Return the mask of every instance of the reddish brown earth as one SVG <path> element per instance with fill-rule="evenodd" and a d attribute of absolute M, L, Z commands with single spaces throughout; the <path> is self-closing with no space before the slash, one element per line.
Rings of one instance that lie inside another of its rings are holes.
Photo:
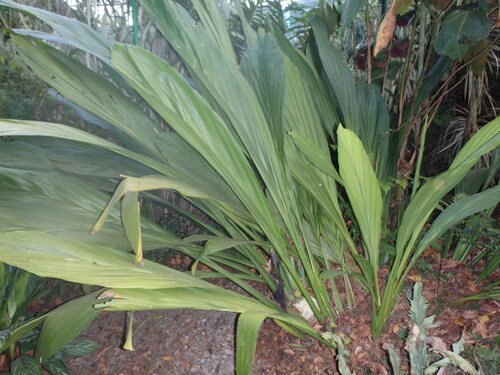
<path fill-rule="evenodd" d="M 175 310 L 165 311 L 136 312 L 134 318 L 134 352 L 122 350 L 125 313 L 102 313 L 80 337 L 99 342 L 101 349 L 92 355 L 67 361 L 73 374 L 82 375 L 160 375 L 173 374 L 228 375 L 234 372 L 234 338 L 235 314 L 208 311 Z M 500 328 L 499 321 L 499 302 L 491 300 L 458 303 L 454 300 L 479 292 L 485 283 L 477 283 L 475 271 L 462 263 L 440 258 L 438 251 L 428 250 L 423 263 L 430 265 L 421 272 L 414 270 L 409 277 L 408 290 L 412 289 L 411 282 L 422 281 L 424 296 L 429 304 L 428 315 L 436 314 L 435 322 L 440 325 L 428 332 L 432 340 L 441 340 L 451 351 L 451 344 L 464 337 L 466 347 L 477 346 L 491 348 Z M 350 368 L 358 374 L 392 374 L 384 345 L 392 344 L 402 359 L 403 370 L 409 371 L 403 338 L 409 328 L 408 301 L 403 292 L 399 297 L 398 303 L 388 325 L 386 332 L 376 339 L 370 336 L 370 307 L 368 295 L 360 288 L 355 287 L 357 304 L 353 309 L 338 316 L 336 332 L 347 340 L 350 353 Z M 298 375 L 311 374 L 331 375 L 338 374 L 334 350 L 323 346 L 310 338 L 298 339 L 286 333 L 271 321 L 266 321 L 260 330 L 254 367 L 254 374 Z M 440 374 L 463 374 L 458 370 L 451 368 Z M 499 272 L 491 277 L 498 280 Z"/>

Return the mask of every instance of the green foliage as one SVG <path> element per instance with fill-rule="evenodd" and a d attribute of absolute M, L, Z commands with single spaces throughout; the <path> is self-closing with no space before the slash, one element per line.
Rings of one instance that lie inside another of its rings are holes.
<path fill-rule="evenodd" d="M 95 302 L 85 304 L 85 297 L 76 300 L 62 306 L 40 317 L 34 317 L 26 311 L 30 303 L 48 293 L 45 280 L 23 270 L 0 263 L 3 279 L 0 311 L 1 315 L 0 352 L 8 355 L 10 363 L 11 374 L 41 374 L 41 368 L 37 359 L 39 355 L 48 359 L 41 365 L 53 375 L 69 373 L 61 359 L 62 355 L 85 355 L 95 350 L 97 346 L 92 342 L 79 340 L 69 343 L 58 352 L 61 342 L 65 342 L 74 337 L 71 332 L 79 333 L 90 321 L 97 311 L 91 307 Z M 26 353 L 36 348 L 35 358 Z M 52 358 L 52 353 L 60 357 L 56 359 Z M 41 331 L 38 327 L 45 322 Z M 51 351 L 50 355 L 46 355 L 47 351 Z M 71 311 L 71 306 L 77 307 Z M 22 355 L 17 354 L 18 349 Z M 47 336 L 51 337 L 47 341 Z"/>
<path fill-rule="evenodd" d="M 103 42 L 85 25 L 2 0 L 0 4 L 32 14 L 54 24 L 52 37 L 92 54 L 108 68 L 106 75 L 95 72 L 57 48 L 40 40 L 34 32 L 13 32 L 12 39 L 24 61 L 46 82 L 88 111 L 105 120 L 114 136 L 109 139 L 54 122 L 0 120 L 0 135 L 14 137 L 14 141 L 0 143 L 0 153 L 25 152 L 20 160 L 9 157 L 0 167 L 0 220 L 0 260 L 37 274 L 106 288 L 61 306 L 46 317 L 36 355 L 47 361 L 95 317 L 99 309 L 122 310 L 192 308 L 238 312 L 236 368 L 239 375 L 250 374 L 259 326 L 267 316 L 298 335 L 305 333 L 338 350 L 339 367 L 348 375 L 347 354 L 337 336 L 312 329 L 313 320 L 323 324 L 322 331 L 330 330 L 337 310 L 344 304 L 334 282 L 341 276 L 349 299 L 352 279 L 361 282 L 371 293 L 373 334 L 381 334 L 410 268 L 433 240 L 460 219 L 498 202 L 496 190 L 488 190 L 449 206 L 422 236 L 423 229 L 443 197 L 450 192 L 481 158 L 500 144 L 500 117 L 479 130 L 462 149 L 448 170 L 425 182 L 409 201 L 397 231 L 394 256 L 385 288 L 380 288 L 378 276 L 385 200 L 381 187 L 394 173 L 395 161 L 389 152 L 389 113 L 377 87 L 357 82 L 338 50 L 331 44 L 324 20 L 312 20 L 317 50 L 326 78 L 324 82 L 313 64 L 287 41 L 278 27 L 269 22 L 265 31 L 255 33 L 242 18 L 247 47 L 241 55 L 233 49 L 223 17 L 215 3 L 200 0 L 191 2 L 201 22 L 196 22 L 184 8 L 175 2 L 142 1 L 142 6 L 183 61 L 190 81 L 165 61 L 140 47 Z M 207 230 L 208 234 L 182 240 L 140 215 L 143 200 L 166 204 L 149 191 L 171 190 L 185 197 L 212 221 L 207 223 L 195 214 L 188 216 Z M 184 273 L 144 259 L 141 252 L 161 248 L 177 249 L 195 260 L 191 273 Z M 203 281 L 207 276 L 226 277 L 248 293 L 248 297 Z M 286 296 L 274 302 L 248 283 L 247 279 L 264 282 L 274 294 Z M 359 243 L 345 224 L 345 210 L 359 226 Z M 420 299 L 414 307 L 421 330 L 427 326 Z M 148 115 L 154 111 L 173 131 L 167 133 L 155 116 Z M 215 272 L 196 272 L 199 262 Z M 294 313 L 295 299 L 308 306 Z M 72 154 L 62 169 L 61 156 Z M 20 208 L 31 208 L 28 218 Z M 52 143 L 46 137 L 58 138 Z"/>
<path fill-rule="evenodd" d="M 12 375 L 41 375 L 42 373 L 40 368 L 38 364 L 34 358 L 30 356 L 26 355 L 22 355 L 11 363 L 11 371 Z"/>
<path fill-rule="evenodd" d="M 449 13 L 446 17 L 436 38 L 434 46 L 435 51 L 440 54 L 445 55 L 453 59 L 462 59 L 466 55 L 469 48 L 481 40 L 487 38 L 489 34 L 489 21 L 485 12 L 481 9 L 469 10 L 464 10 L 458 9 Z"/>

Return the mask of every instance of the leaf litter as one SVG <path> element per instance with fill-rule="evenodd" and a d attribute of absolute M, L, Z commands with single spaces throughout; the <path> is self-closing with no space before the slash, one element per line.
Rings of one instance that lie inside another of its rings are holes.
<path fill-rule="evenodd" d="M 68 364 L 72 373 L 80 375 L 133 375 L 138 374 L 161 375 L 172 374 L 229 375 L 234 373 L 234 333 L 236 314 L 220 312 L 187 310 L 137 312 L 135 316 L 134 342 L 135 352 L 128 352 L 122 349 L 124 334 L 125 313 L 103 313 L 80 337 L 95 340 L 100 344 L 101 350 L 89 356 L 71 359 Z M 456 303 L 456 300 L 479 292 L 489 281 L 477 282 L 477 275 L 482 269 L 479 263 L 474 270 L 464 263 L 441 258 L 438 250 L 430 249 L 424 255 L 422 263 L 430 266 L 419 272 L 415 267 L 410 273 L 406 290 L 410 290 L 414 281 L 422 281 L 424 298 L 429 305 L 427 315 L 436 315 L 435 322 L 438 326 L 428 330 L 428 345 L 437 350 L 451 350 L 454 343 L 463 338 L 466 347 L 475 346 L 491 349 L 499 329 L 499 302 L 492 300 L 485 300 Z M 357 303 L 353 310 L 347 311 L 337 317 L 335 332 L 342 337 L 350 354 L 349 370 L 358 374 L 392 374 L 386 348 L 391 347 L 399 355 L 402 370 L 409 373 L 409 364 L 404 346 L 411 324 L 409 316 L 409 301 L 404 292 L 400 294 L 386 330 L 380 337 L 372 338 L 370 331 L 370 304 L 367 292 L 355 284 L 354 289 Z M 259 333 L 253 373 L 257 375 L 271 374 L 280 375 L 337 375 L 336 352 L 309 338 L 299 339 L 288 334 L 270 320 L 266 320 Z M 189 260 L 173 259 L 173 265 L 181 266 Z M 219 279 L 215 282 L 229 288 L 229 282 Z M 500 271 L 491 275 L 490 280 L 498 280 Z M 388 270 L 381 269 L 379 276 L 383 280 Z M 442 373 L 464 374 L 460 369 Z"/>

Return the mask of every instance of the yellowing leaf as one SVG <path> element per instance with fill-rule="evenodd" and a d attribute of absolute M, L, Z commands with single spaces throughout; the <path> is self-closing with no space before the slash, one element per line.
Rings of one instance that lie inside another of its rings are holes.
<path fill-rule="evenodd" d="M 377 34 L 376 42 L 373 54 L 376 57 L 380 51 L 386 47 L 389 43 L 393 36 L 396 24 L 397 10 L 397 1 L 394 1 L 379 26 Z"/>

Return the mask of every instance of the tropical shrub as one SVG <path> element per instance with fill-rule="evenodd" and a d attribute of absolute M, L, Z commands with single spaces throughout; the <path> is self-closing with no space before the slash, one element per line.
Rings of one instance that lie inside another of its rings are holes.
<path fill-rule="evenodd" d="M 201 22 L 197 24 L 181 6 L 173 2 L 143 1 L 142 5 L 185 64 L 189 77 L 184 77 L 162 59 L 141 48 L 107 41 L 99 33 L 76 21 L 7 0 L 0 0 L 0 5 L 38 17 L 54 29 L 54 35 L 26 30 L 11 30 L 10 37 L 20 55 L 33 71 L 62 95 L 102 119 L 107 130 L 114 134 L 111 140 L 62 124 L 32 121 L 0 120 L 0 135 L 15 138 L 1 144 L 0 260 L 37 274 L 106 288 L 70 303 L 80 306 L 77 318 L 67 314 L 62 320 L 73 329 L 62 332 L 47 331 L 42 340 L 53 343 L 51 348 L 34 352 L 38 358 L 49 358 L 65 340 L 75 337 L 100 309 L 127 310 L 185 308 L 210 309 L 238 312 L 236 369 L 239 374 L 250 374 L 258 330 L 263 320 L 269 317 L 295 335 L 307 334 L 345 353 L 339 338 L 332 334 L 336 312 L 345 308 L 337 288 L 341 283 L 346 290 L 348 307 L 354 303 L 350 285 L 356 279 L 371 293 L 373 334 L 381 333 L 409 270 L 428 245 L 456 221 L 497 204 L 499 187 L 491 188 L 448 206 L 422 237 L 422 230 L 444 195 L 451 191 L 484 154 L 500 145 L 500 118 L 480 129 L 458 154 L 448 170 L 423 184 L 408 205 L 398 229 L 395 254 L 385 287 L 381 287 L 378 273 L 385 198 L 381 185 L 390 174 L 387 109 L 379 92 L 370 85 L 356 83 L 345 62 L 329 42 L 323 20 L 312 20 L 320 55 L 333 92 L 326 87 L 311 63 L 287 41 L 279 29 L 268 23 L 266 32 L 256 33 L 242 17 L 247 49 L 238 60 L 216 2 L 197 0 L 191 1 Z M 179 192 L 211 219 L 210 224 L 192 214 L 185 213 L 208 233 L 180 239 L 140 214 L 142 201 L 172 206 L 150 191 L 169 190 Z M 193 258 L 192 273 L 183 273 L 144 259 L 142 252 L 160 248 L 176 249 Z M 62 42 L 99 59 L 94 71 L 43 40 Z M 248 297 L 203 281 L 207 277 L 224 277 L 248 293 Z M 351 235 L 340 206 L 350 206 L 360 231 L 359 241 Z M 254 283 L 265 283 L 274 295 L 272 299 L 261 293 Z M 197 269 L 201 262 L 213 272 Z M 163 121 L 174 130 L 166 132 Z"/>
<path fill-rule="evenodd" d="M 56 322 L 59 316 L 68 312 L 69 304 L 39 317 L 28 309 L 31 303 L 49 293 L 45 280 L 20 269 L 0 263 L 0 357 L 2 361 L 2 370 L 9 369 L 11 374 L 42 374 L 39 363 L 31 354 L 39 344 L 39 338 L 41 333 L 40 326 L 42 322 L 47 321 L 48 325 L 44 329 L 46 333 L 48 329 L 64 329 L 64 327 L 57 327 Z M 40 362 L 43 368 L 51 374 L 70 374 L 63 361 L 63 356 L 73 355 L 79 356 L 89 354 L 96 350 L 97 346 L 94 342 L 86 340 L 73 340 L 65 343 Z M 43 352 L 45 349 L 39 347 L 39 351 Z"/>

